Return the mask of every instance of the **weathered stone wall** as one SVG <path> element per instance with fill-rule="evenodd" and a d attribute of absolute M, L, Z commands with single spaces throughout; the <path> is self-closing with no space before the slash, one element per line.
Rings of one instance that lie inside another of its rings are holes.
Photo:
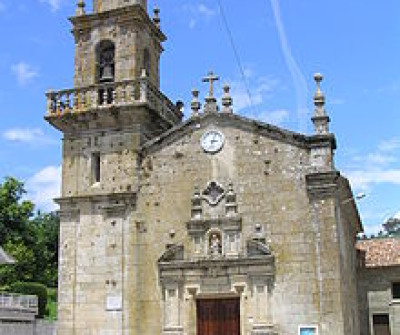
<path fill-rule="evenodd" d="M 238 210 L 243 219 L 241 246 L 243 251 L 247 239 L 254 236 L 256 223 L 260 225 L 276 257 L 276 276 L 271 296 L 262 302 L 270 308 L 270 322 L 277 325 L 282 334 L 297 334 L 299 324 L 319 325 L 321 334 L 345 334 L 350 327 L 347 323 L 355 323 L 351 316 L 344 320 L 343 307 L 346 290 L 342 289 L 339 238 L 334 197 L 310 202 L 306 189 L 305 176 L 311 169 L 309 150 L 291 144 L 261 136 L 256 131 L 248 132 L 224 125 L 215 125 L 225 134 L 226 142 L 221 152 L 211 155 L 204 153 L 199 144 L 201 135 L 214 125 L 202 124 L 185 136 L 175 139 L 147 157 L 145 163 L 152 168 L 146 170 L 148 177 L 143 183 L 138 197 L 137 214 L 145 228 L 140 235 L 140 246 L 132 246 L 132 253 L 140 251 L 138 257 L 147 260 L 131 272 L 128 278 L 140 273 L 139 283 L 147 283 L 139 287 L 131 286 L 132 301 L 142 313 L 133 316 L 134 329 L 142 333 L 157 334 L 161 332 L 161 325 L 153 321 L 162 319 L 162 298 L 156 263 L 168 243 L 183 243 L 186 251 L 191 249 L 191 241 L 188 236 L 185 223 L 190 219 L 191 197 L 196 186 L 203 188 L 212 180 L 226 186 L 231 181 L 237 194 Z M 248 287 L 244 295 L 243 310 L 243 333 L 251 331 L 251 323 L 257 320 L 257 313 L 252 300 L 252 288 Z M 184 329 L 190 334 L 195 334 L 195 329 Z M 169 233 L 172 229 L 175 233 L 173 238 Z"/>
<path fill-rule="evenodd" d="M 106 199 L 97 198 L 86 201 L 79 201 L 73 209 L 71 204 L 61 204 L 62 212 L 60 232 L 61 250 L 60 258 L 59 325 L 58 335 L 75 333 L 80 334 L 122 334 L 123 328 L 127 327 L 124 323 L 124 316 L 129 309 L 128 298 L 124 293 L 130 284 L 126 282 L 126 267 L 132 265 L 132 259 L 126 248 L 131 244 L 132 228 L 129 223 L 129 218 L 133 201 L 128 196 L 122 197 L 110 197 Z"/>
<path fill-rule="evenodd" d="M 91 131 L 79 136 L 66 136 L 63 143 L 63 178 L 62 197 L 83 196 L 126 192 L 132 191 L 137 186 L 137 175 L 136 171 L 137 161 L 137 150 L 139 146 L 140 140 L 137 128 L 133 127 L 130 129 L 115 131 Z M 94 181 L 93 161 L 95 152 L 100 154 L 100 182 Z"/>

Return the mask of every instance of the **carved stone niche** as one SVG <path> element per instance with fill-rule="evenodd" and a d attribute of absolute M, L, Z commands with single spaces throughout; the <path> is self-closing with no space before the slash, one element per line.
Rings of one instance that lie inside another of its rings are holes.
<path fill-rule="evenodd" d="M 242 219 L 240 215 L 210 219 L 193 219 L 186 223 L 189 236 L 192 238 L 192 258 L 238 257 L 243 252 L 241 249 L 241 243 Z"/>

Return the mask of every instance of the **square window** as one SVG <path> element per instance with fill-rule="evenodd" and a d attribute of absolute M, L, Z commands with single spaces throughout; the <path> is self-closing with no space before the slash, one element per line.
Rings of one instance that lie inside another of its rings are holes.
<path fill-rule="evenodd" d="M 397 283 L 392 283 L 392 295 L 393 299 L 400 299 L 400 282 L 395 282 Z"/>
<path fill-rule="evenodd" d="M 318 328 L 315 326 L 300 326 L 299 329 L 299 335 L 318 335 Z"/>

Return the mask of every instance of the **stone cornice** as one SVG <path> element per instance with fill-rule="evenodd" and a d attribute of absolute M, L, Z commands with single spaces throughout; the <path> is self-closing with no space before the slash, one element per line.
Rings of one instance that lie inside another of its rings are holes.
<path fill-rule="evenodd" d="M 136 204 L 136 200 L 137 192 L 125 192 L 123 193 L 97 194 L 91 195 L 83 195 L 77 196 L 65 197 L 54 199 L 56 203 L 57 203 L 61 206 L 65 206 L 72 205 L 82 202 L 95 202 L 100 203 L 104 202 L 121 201 L 125 204 Z"/>
<path fill-rule="evenodd" d="M 154 35 L 158 38 L 160 42 L 164 42 L 167 38 L 161 30 L 156 27 L 149 17 L 145 10 L 141 5 L 135 4 L 129 6 L 121 7 L 107 11 L 83 15 L 81 16 L 74 16 L 69 18 L 70 22 L 74 25 L 73 31 L 72 31 L 75 36 L 82 31 L 89 30 L 100 22 L 111 18 L 115 19 L 118 23 L 125 24 L 123 23 L 132 24 L 133 21 L 140 22 L 146 25 L 150 28 Z"/>
<path fill-rule="evenodd" d="M 265 255 L 262 257 L 250 257 L 228 258 L 210 259 L 192 260 L 194 261 L 187 260 L 168 262 L 159 262 L 159 267 L 161 271 L 168 270 L 174 270 L 178 269 L 183 270 L 206 270 L 212 268 L 250 267 L 255 267 L 253 273 L 268 276 L 274 275 L 274 265 L 275 257 L 272 255 Z M 262 271 L 262 273 L 256 270 L 258 266 L 268 266 L 268 271 Z"/>
<path fill-rule="evenodd" d="M 315 173 L 306 175 L 306 183 L 307 191 L 309 198 L 313 200 L 324 199 L 328 198 L 333 197 L 337 189 L 340 175 L 339 171 L 334 170 L 334 171 Z"/>
<path fill-rule="evenodd" d="M 175 139 L 185 135 L 185 134 L 192 133 L 198 129 L 212 124 L 223 127 L 230 126 L 250 132 L 256 135 L 264 136 L 269 138 L 296 146 L 301 148 L 310 149 L 318 147 L 331 147 L 333 151 L 336 147 L 336 142 L 334 134 L 320 135 L 315 135 L 309 136 L 291 131 L 266 123 L 256 120 L 247 118 L 236 114 L 222 113 L 212 113 L 208 114 L 203 114 L 199 116 L 189 118 L 188 120 L 173 127 L 159 136 L 145 143 L 141 148 L 144 155 L 154 152 L 167 145 Z"/>

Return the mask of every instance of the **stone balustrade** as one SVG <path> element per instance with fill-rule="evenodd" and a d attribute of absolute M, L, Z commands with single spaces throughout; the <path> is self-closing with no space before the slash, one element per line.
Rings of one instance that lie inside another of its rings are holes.
<path fill-rule="evenodd" d="M 120 107 L 132 105 L 144 104 L 155 110 L 167 120 L 174 124 L 180 122 L 181 118 L 181 113 L 171 101 L 154 86 L 151 84 L 146 76 L 142 76 L 139 80 L 129 80 L 117 82 L 105 83 L 71 89 L 66 89 L 58 91 L 50 91 L 46 92 L 47 102 L 47 117 L 59 116 L 60 117 L 67 114 L 76 113 L 82 113 L 97 109 L 105 109 L 113 106 Z"/>
<path fill-rule="evenodd" d="M 0 293 L 0 312 L 3 310 L 11 311 L 20 312 L 32 313 L 36 315 L 38 312 L 38 300 L 37 296 L 27 295 L 23 295 L 8 293 Z"/>

